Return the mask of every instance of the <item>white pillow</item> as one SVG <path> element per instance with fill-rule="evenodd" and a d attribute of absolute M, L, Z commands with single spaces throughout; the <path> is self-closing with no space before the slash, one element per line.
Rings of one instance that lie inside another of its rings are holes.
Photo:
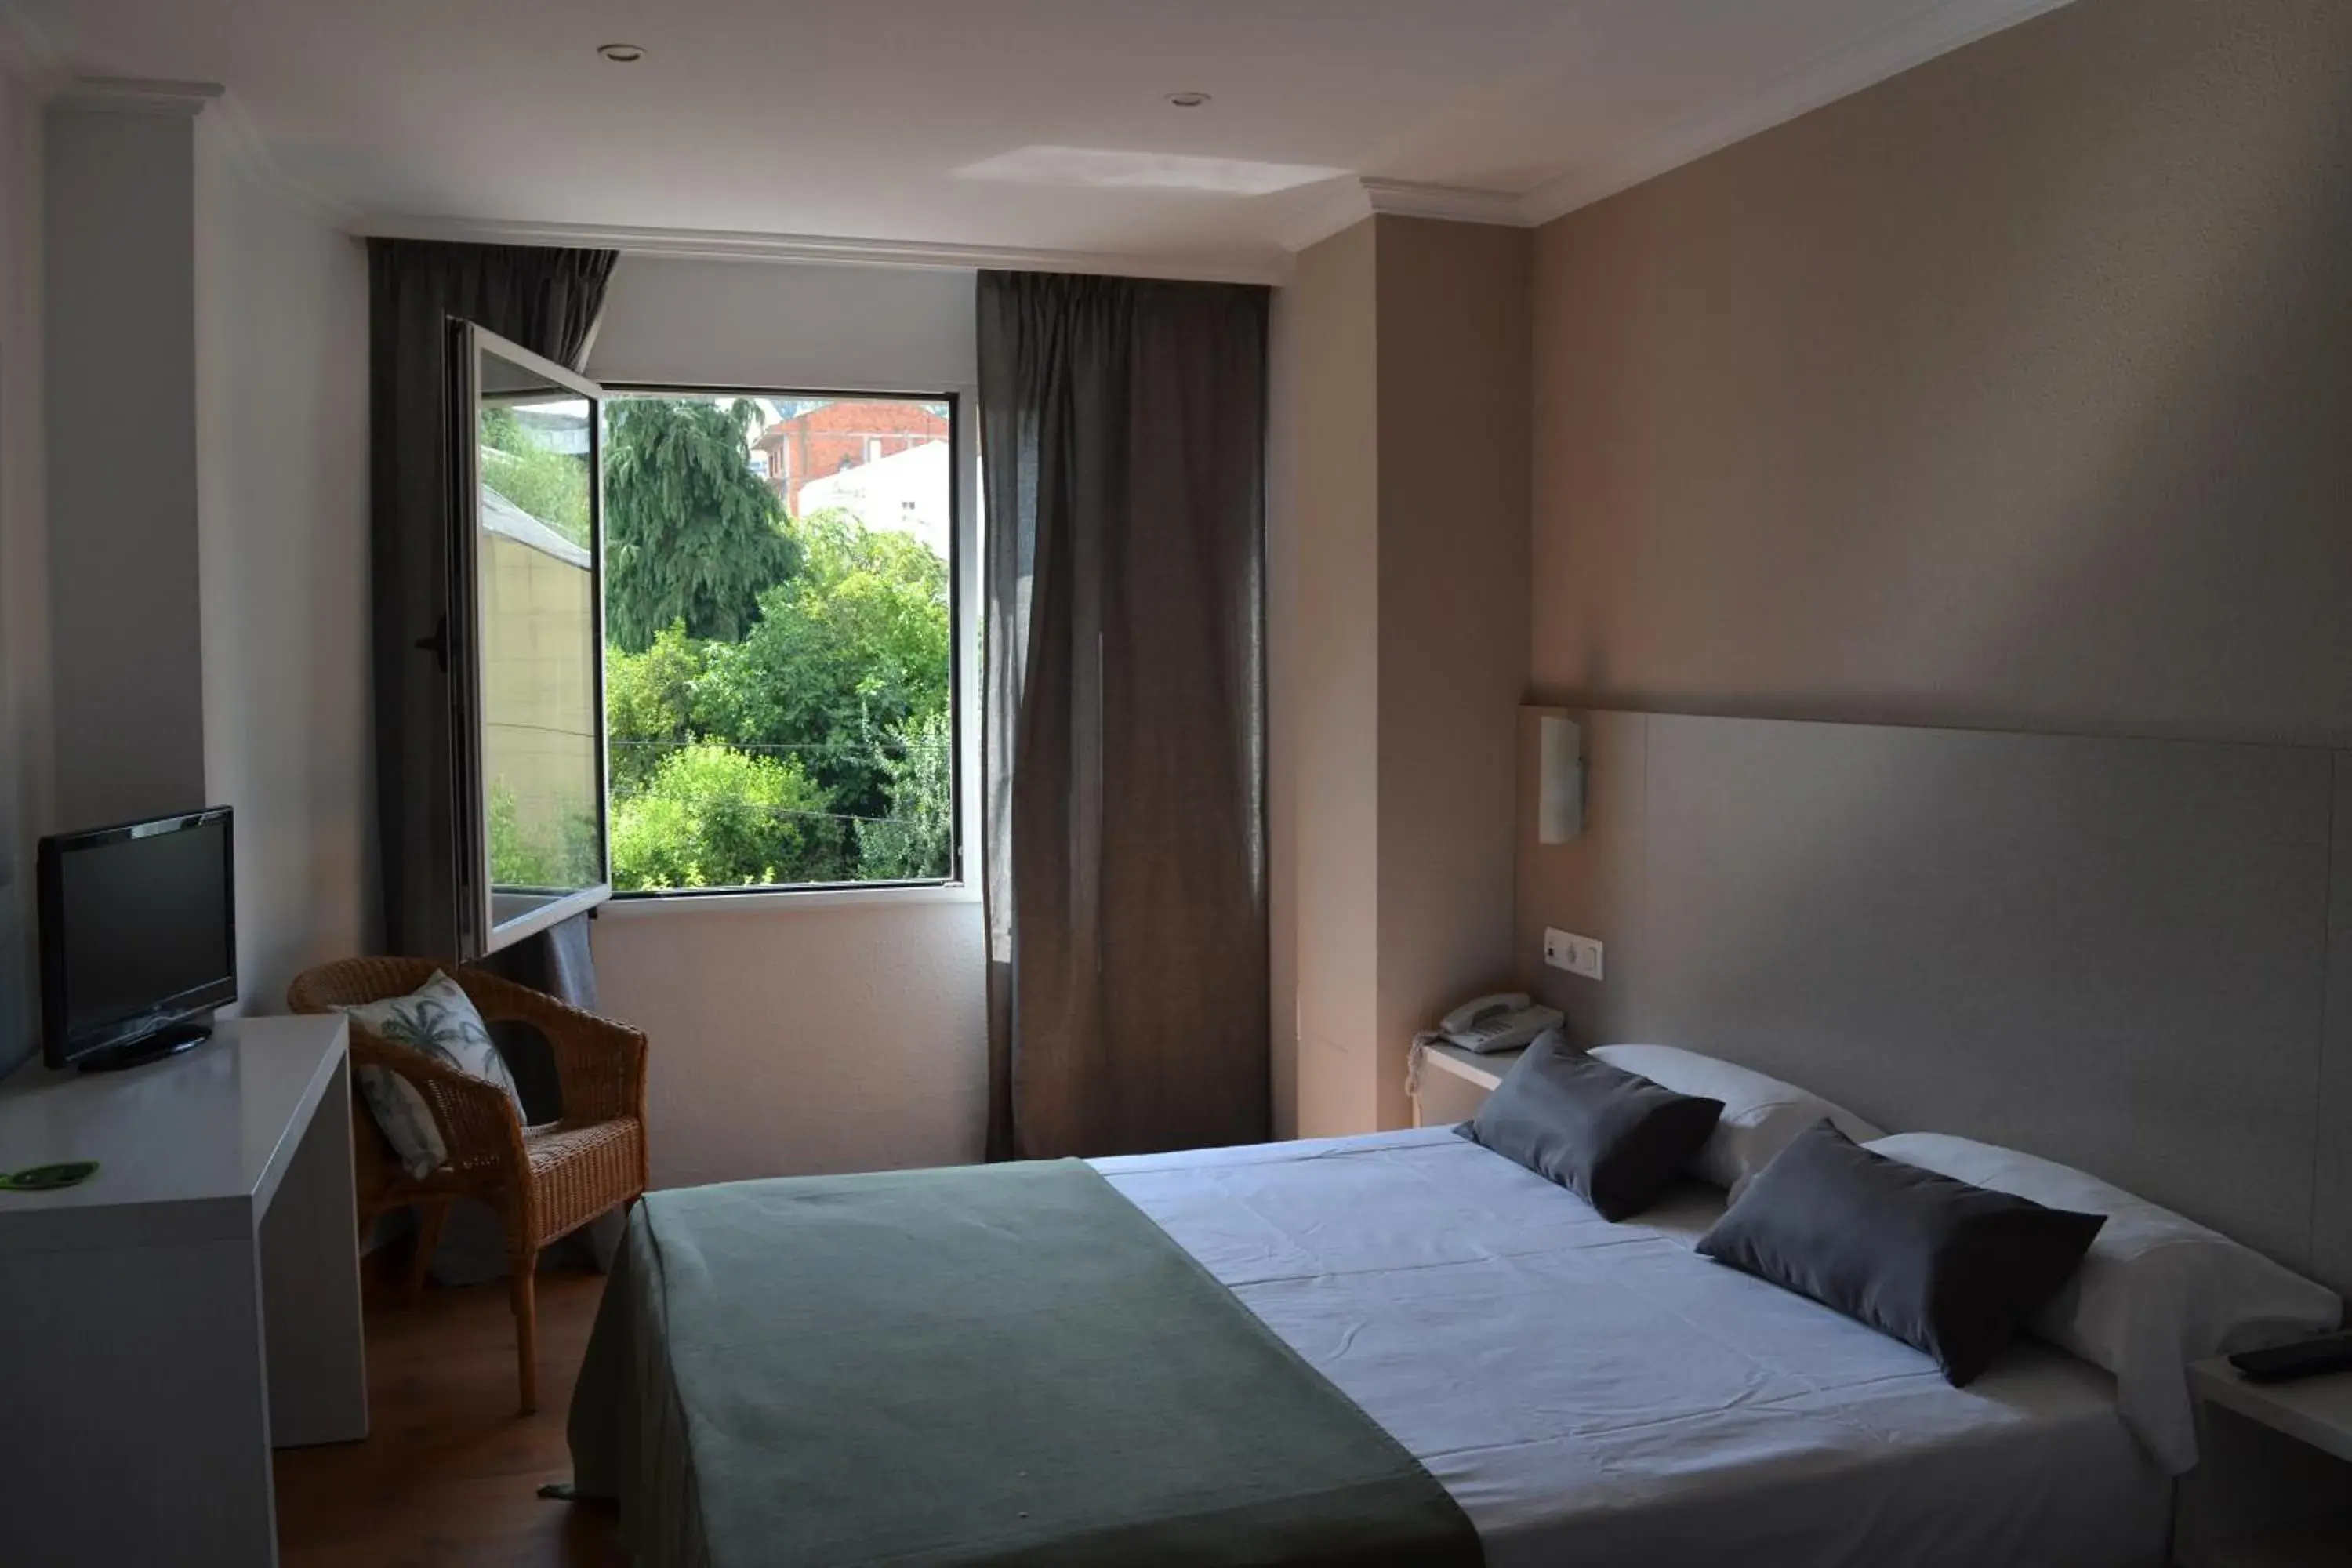
<path fill-rule="evenodd" d="M 2115 1374 L 2119 1412 L 2154 1458 L 2172 1475 L 2192 1468 L 2197 1458 L 2194 1413 L 2186 1368 L 2197 1361 L 2333 1330 L 2342 1320 L 2343 1302 L 2334 1292 L 2205 1227 L 2076 1170 L 2004 1148 L 1948 1134 L 1907 1133 L 1879 1139 L 1868 1146 L 1883 1155 L 1962 1181 L 2063 1209 L 2108 1216 L 2073 1281 L 2025 1325 L 2030 1331 Z"/>
<path fill-rule="evenodd" d="M 521 1118 L 523 1111 L 517 1088 L 478 1010 L 457 982 L 436 971 L 425 984 L 407 995 L 338 1008 L 388 1044 L 408 1049 L 502 1089 Z M 398 1074 L 382 1067 L 362 1066 L 354 1073 L 363 1100 L 411 1177 L 420 1180 L 447 1163 L 446 1144 L 423 1095 Z"/>
<path fill-rule="evenodd" d="M 1824 1117 L 1853 1141 L 1862 1142 L 1883 1136 L 1883 1131 L 1833 1103 L 1763 1074 L 1693 1051 L 1660 1045 L 1627 1044 L 1599 1047 L 1588 1054 L 1623 1070 L 1643 1077 L 1675 1093 L 1721 1100 L 1725 1107 L 1717 1128 L 1686 1168 L 1691 1176 L 1731 1191 L 1733 1197 L 1797 1134 Z"/>

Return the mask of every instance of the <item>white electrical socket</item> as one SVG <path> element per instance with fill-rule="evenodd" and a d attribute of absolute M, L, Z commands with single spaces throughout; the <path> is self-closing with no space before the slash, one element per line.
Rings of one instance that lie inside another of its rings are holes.
<path fill-rule="evenodd" d="M 1598 981 L 1603 978 L 1604 947 L 1598 940 L 1548 927 L 1544 934 L 1544 958 L 1548 965 Z"/>

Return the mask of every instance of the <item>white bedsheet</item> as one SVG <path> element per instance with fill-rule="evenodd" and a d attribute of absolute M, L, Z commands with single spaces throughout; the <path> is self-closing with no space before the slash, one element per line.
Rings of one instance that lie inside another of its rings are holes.
<path fill-rule="evenodd" d="M 1735 1563 L 1745 1568 L 2139 1564 L 2163 1561 L 2170 1489 L 2117 1417 L 2106 1373 L 2041 1344 L 2021 1344 L 1969 1390 L 1950 1389 L 1927 1357 L 1820 1306 L 1698 1257 L 1690 1247 L 1721 1207 L 1720 1194 L 1691 1187 L 1638 1223 L 1610 1226 L 1580 1199 L 1443 1129 L 1099 1161 L 1097 1168 L 1402 1444 L 1454 1496 L 1482 1536 L 1489 1568 L 1604 1568 Z"/>

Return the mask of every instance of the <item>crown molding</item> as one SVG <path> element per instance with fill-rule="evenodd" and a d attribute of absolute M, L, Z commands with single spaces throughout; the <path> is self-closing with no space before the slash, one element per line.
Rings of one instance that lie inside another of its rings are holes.
<path fill-rule="evenodd" d="M 347 227 L 360 216 L 360 209 L 321 189 L 287 174 L 257 130 L 238 96 L 232 91 L 218 98 L 198 121 L 220 153 L 224 164 L 253 186 L 310 216 L 339 228 Z"/>
<path fill-rule="evenodd" d="M 1329 187 L 1272 228 L 1271 238 L 1286 251 L 1296 254 L 1372 216 L 1373 209 L 1361 179 L 1350 176 L 1330 184 Z"/>
<path fill-rule="evenodd" d="M 1516 202 L 1521 223 L 1538 226 L 1685 164 L 1999 31 L 2069 4 L 2071 0 L 1948 0 L 1853 40 L 1774 80 L 1745 98 L 1683 121 L 1669 129 L 1602 156 L 1528 193 Z"/>
<path fill-rule="evenodd" d="M 1522 213 L 1520 198 L 1513 194 L 1475 188 L 1365 177 L 1359 180 L 1371 213 L 1449 221 L 1526 227 L 1529 221 Z"/>
<path fill-rule="evenodd" d="M 128 78 L 75 76 L 68 79 L 51 94 L 50 103 L 62 107 L 101 110 L 196 117 L 223 98 L 226 89 L 215 83 Z"/>
<path fill-rule="evenodd" d="M 1277 285 L 1287 281 L 1291 267 L 1286 254 L 1242 252 L 1184 257 L 682 228 L 374 216 L 352 221 L 350 231 L 362 236 L 468 243 L 606 247 L 630 255 L 713 260 L 887 266 L 948 269 L 1000 268 Z"/>
<path fill-rule="evenodd" d="M 1273 237 L 1288 251 L 1300 251 L 1376 214 L 1510 226 L 1527 226 L 1517 196 L 1510 193 L 1460 186 L 1349 175 L 1278 227 Z"/>

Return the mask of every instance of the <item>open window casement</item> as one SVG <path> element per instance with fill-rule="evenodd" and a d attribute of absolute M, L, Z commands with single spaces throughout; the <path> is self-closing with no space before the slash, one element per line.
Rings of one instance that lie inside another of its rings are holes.
<path fill-rule="evenodd" d="M 451 347 L 451 673 L 459 956 L 469 960 L 500 949 L 604 901 L 611 895 L 604 816 L 606 748 L 603 694 L 601 387 L 468 322 L 453 321 Z"/>

